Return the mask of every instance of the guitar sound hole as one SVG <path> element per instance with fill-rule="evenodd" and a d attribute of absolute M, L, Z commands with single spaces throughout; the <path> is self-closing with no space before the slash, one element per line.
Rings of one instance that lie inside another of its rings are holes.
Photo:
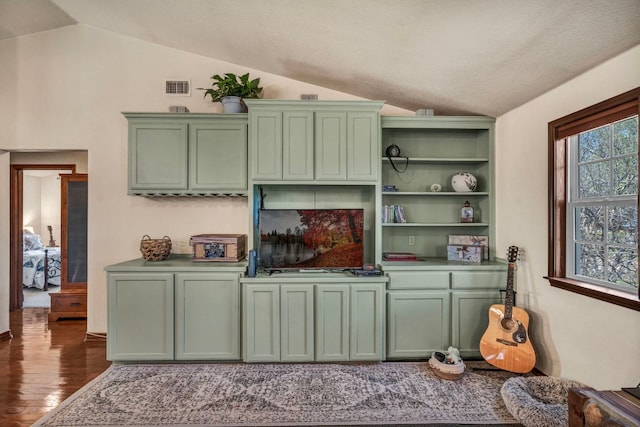
<path fill-rule="evenodd" d="M 515 327 L 515 323 L 513 319 L 512 318 L 508 319 L 504 318 L 501 321 L 501 326 L 506 330 L 511 330 Z"/>

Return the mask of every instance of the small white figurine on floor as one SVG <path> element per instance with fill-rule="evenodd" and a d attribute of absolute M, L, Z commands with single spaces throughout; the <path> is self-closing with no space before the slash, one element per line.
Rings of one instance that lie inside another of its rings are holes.
<path fill-rule="evenodd" d="M 456 364 L 461 362 L 463 360 L 460 358 L 460 354 L 458 349 L 454 347 L 450 346 L 447 351 L 448 354 L 447 361 L 448 364 Z"/>

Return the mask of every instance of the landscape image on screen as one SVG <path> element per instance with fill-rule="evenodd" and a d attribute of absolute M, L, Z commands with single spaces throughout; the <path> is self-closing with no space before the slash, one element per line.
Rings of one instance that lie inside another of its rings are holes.
<path fill-rule="evenodd" d="M 363 209 L 287 209 L 279 210 L 259 210 L 259 227 L 260 239 L 259 256 L 260 268 L 274 270 L 285 269 L 336 269 L 363 268 Z"/>

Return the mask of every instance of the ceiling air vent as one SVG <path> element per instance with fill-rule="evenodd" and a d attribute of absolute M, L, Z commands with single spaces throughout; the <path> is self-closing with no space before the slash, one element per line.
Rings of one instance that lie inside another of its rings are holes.
<path fill-rule="evenodd" d="M 180 80 L 174 79 L 170 80 L 168 78 L 165 82 L 165 94 L 173 96 L 190 96 L 191 94 L 190 92 L 191 88 L 190 84 L 190 80 Z"/>

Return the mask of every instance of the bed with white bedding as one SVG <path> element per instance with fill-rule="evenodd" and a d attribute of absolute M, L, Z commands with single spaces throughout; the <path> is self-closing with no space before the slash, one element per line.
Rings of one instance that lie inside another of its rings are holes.
<path fill-rule="evenodd" d="M 28 287 L 33 287 L 45 290 L 50 285 L 60 285 L 61 281 L 61 256 L 59 247 L 44 247 L 41 242 L 40 236 L 36 234 L 32 234 L 25 230 L 23 234 L 23 286 Z M 45 285 L 45 276 L 47 280 Z M 45 267 L 47 270 L 45 274 Z"/>

